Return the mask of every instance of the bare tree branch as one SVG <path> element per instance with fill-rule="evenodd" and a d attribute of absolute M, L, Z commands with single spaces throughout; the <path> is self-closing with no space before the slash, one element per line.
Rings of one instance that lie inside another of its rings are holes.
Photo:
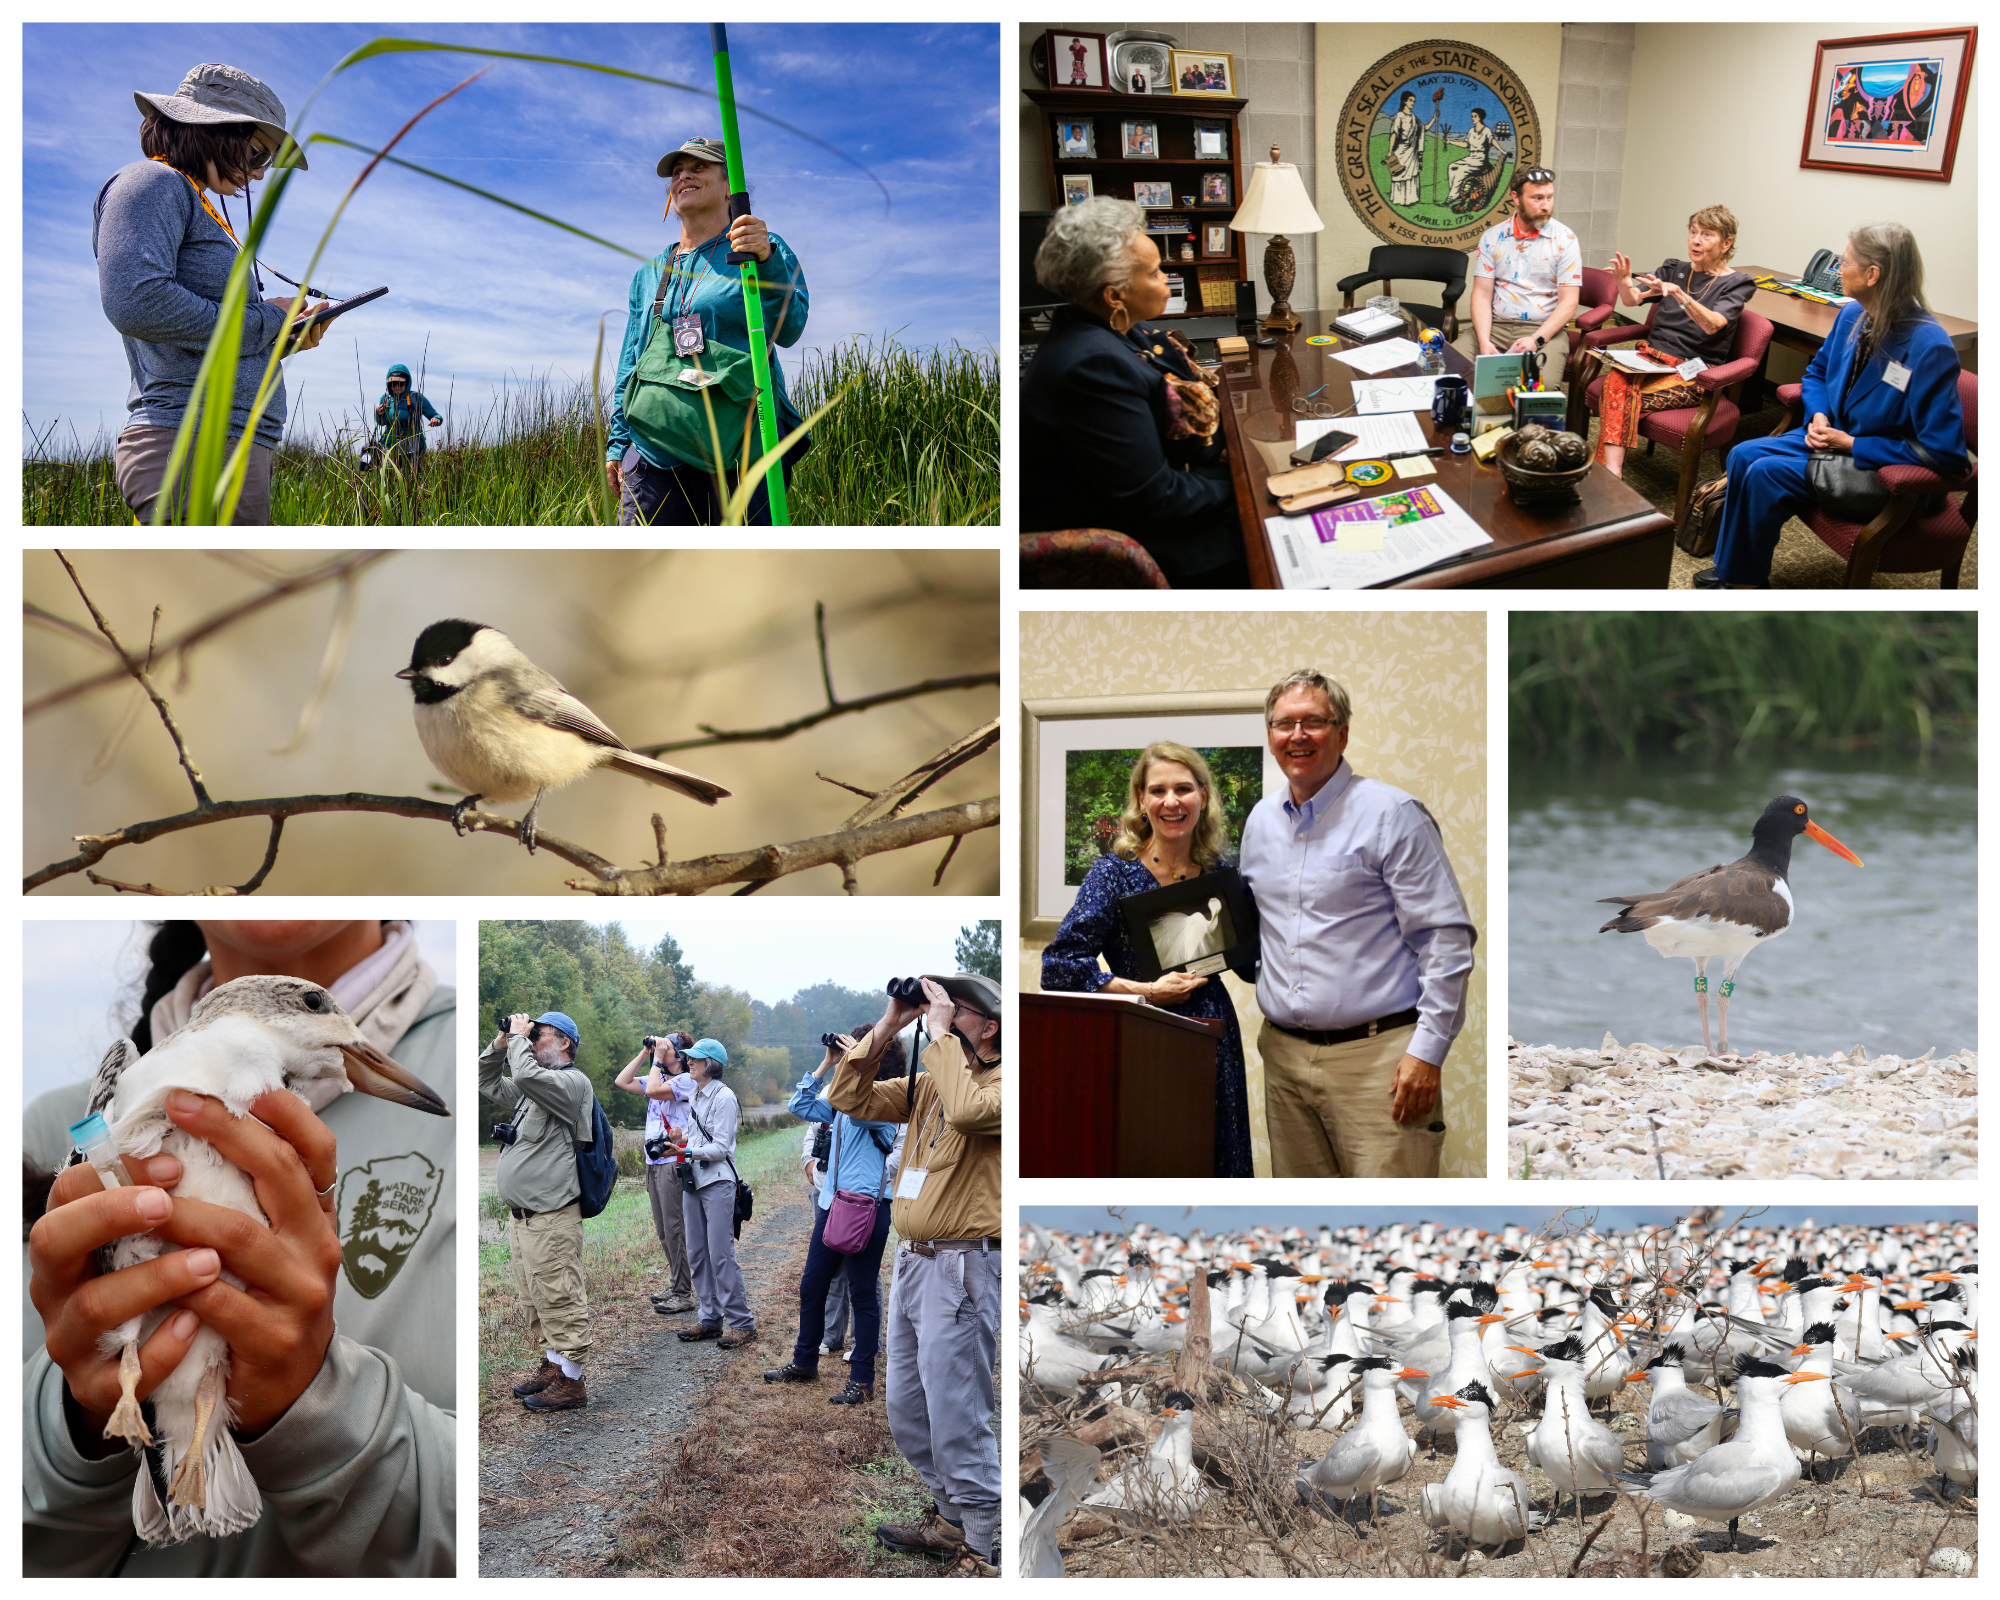
<path fill-rule="evenodd" d="M 847 828 L 802 841 L 635 870 L 600 873 L 596 880 L 568 879 L 571 888 L 601 895 L 693 894 L 719 884 L 749 880 L 762 882 L 816 866 L 839 863 L 849 870 L 853 862 L 870 855 L 900 849 L 949 835 L 969 833 L 999 824 L 1000 798 L 996 796 L 859 828 Z"/>
<path fill-rule="evenodd" d="M 999 728 L 995 719 L 959 739 L 882 790 L 875 792 L 865 805 L 845 820 L 843 827 L 854 828 L 894 816 L 951 772 L 998 744 Z"/>
<path fill-rule="evenodd" d="M 277 602 L 328 582 L 346 577 L 397 552 L 373 549 L 344 556 L 274 584 L 265 592 L 228 607 L 197 624 L 161 647 L 161 655 L 179 658 L 184 666 L 188 651 L 234 623 Z M 25 704 L 24 716 L 30 717 L 126 676 L 122 667 L 108 670 L 53 691 Z M 23 607 L 26 620 L 89 637 L 80 626 L 32 604 Z"/>
<path fill-rule="evenodd" d="M 189 780 L 198 805 L 204 807 L 212 804 L 200 773 L 191 760 L 182 735 L 165 701 L 154 687 L 148 671 L 129 655 L 87 593 L 74 567 L 61 551 L 57 549 L 56 554 L 83 600 L 99 630 L 117 653 L 123 665 L 123 670 L 135 679 L 150 698 L 173 742 L 181 765 Z M 155 630 L 158 618 L 156 609 Z"/>

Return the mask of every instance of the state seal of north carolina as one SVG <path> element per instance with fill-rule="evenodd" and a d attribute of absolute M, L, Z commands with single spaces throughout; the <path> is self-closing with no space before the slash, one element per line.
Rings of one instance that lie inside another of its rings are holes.
<path fill-rule="evenodd" d="M 1380 59 L 1358 80 L 1342 106 L 1338 128 L 1338 169 L 1343 195 L 1370 230 L 1387 242 L 1468 250 L 1497 216 L 1505 214 L 1508 185 L 1516 165 L 1531 166 L 1543 160 L 1539 117 L 1519 76 L 1493 53 L 1462 41 L 1427 40 L 1404 46 Z"/>

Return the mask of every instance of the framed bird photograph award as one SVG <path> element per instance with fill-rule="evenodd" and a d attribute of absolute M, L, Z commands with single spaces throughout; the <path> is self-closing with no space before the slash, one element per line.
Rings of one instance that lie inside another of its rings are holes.
<path fill-rule="evenodd" d="M 1206 977 L 1230 968 L 1247 971 L 1256 964 L 1258 929 L 1256 910 L 1243 878 L 1232 868 L 1220 867 L 1192 878 L 1122 898 L 1119 905 L 1141 979 L 1151 981 L 1175 970 Z"/>

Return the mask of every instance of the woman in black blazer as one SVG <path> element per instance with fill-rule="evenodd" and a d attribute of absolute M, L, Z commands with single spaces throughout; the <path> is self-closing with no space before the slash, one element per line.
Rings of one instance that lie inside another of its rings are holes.
<path fill-rule="evenodd" d="M 1161 314 L 1168 296 L 1158 250 L 1144 230 L 1145 213 L 1132 202 L 1099 197 L 1065 208 L 1053 218 L 1035 258 L 1036 277 L 1066 301 L 1024 375 L 1022 397 L 1023 531 L 1094 527 L 1122 532 L 1144 545 L 1174 587 L 1247 587 L 1247 565 L 1220 428 L 1205 439 L 1187 429 L 1188 406 L 1167 379 L 1201 381 L 1183 354 L 1145 319 Z"/>

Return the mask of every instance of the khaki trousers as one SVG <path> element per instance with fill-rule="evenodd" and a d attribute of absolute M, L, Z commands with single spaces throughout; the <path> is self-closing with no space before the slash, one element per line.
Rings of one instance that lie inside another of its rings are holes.
<path fill-rule="evenodd" d="M 1415 1033 L 1414 1024 L 1338 1045 L 1318 1046 L 1283 1032 L 1266 1021 L 1257 1039 L 1265 1077 L 1268 1132 L 1274 1177 L 1431 1178 L 1438 1176 L 1444 1130 L 1439 1109 L 1426 1120 L 1404 1126 L 1391 1116 L 1394 1073 Z"/>
<path fill-rule="evenodd" d="M 120 431 L 114 451 L 114 473 L 121 493 L 141 524 L 150 520 L 165 476 L 177 428 L 134 424 Z M 270 447 L 253 443 L 243 488 L 234 517 L 234 525 L 269 525 L 271 521 L 271 476 L 273 452 Z M 184 513 L 187 498 L 183 488 L 175 496 Z M 233 452 L 241 435 L 231 435 L 228 446 Z M 179 481 L 183 486 L 188 478 L 185 464 Z"/>
<path fill-rule="evenodd" d="M 686 1299 L 692 1296 L 692 1282 L 688 1260 L 678 1165 L 672 1162 L 648 1163 L 646 1181 L 656 1235 L 671 1271 L 669 1295 Z"/>
<path fill-rule="evenodd" d="M 532 1308 L 528 1341 L 537 1350 L 552 1349 L 580 1364 L 590 1350 L 589 1313 L 581 1263 L 582 1241 L 580 1206 L 574 1202 L 566 1207 L 523 1220 L 510 1215 L 509 1242 L 516 1286 Z"/>

